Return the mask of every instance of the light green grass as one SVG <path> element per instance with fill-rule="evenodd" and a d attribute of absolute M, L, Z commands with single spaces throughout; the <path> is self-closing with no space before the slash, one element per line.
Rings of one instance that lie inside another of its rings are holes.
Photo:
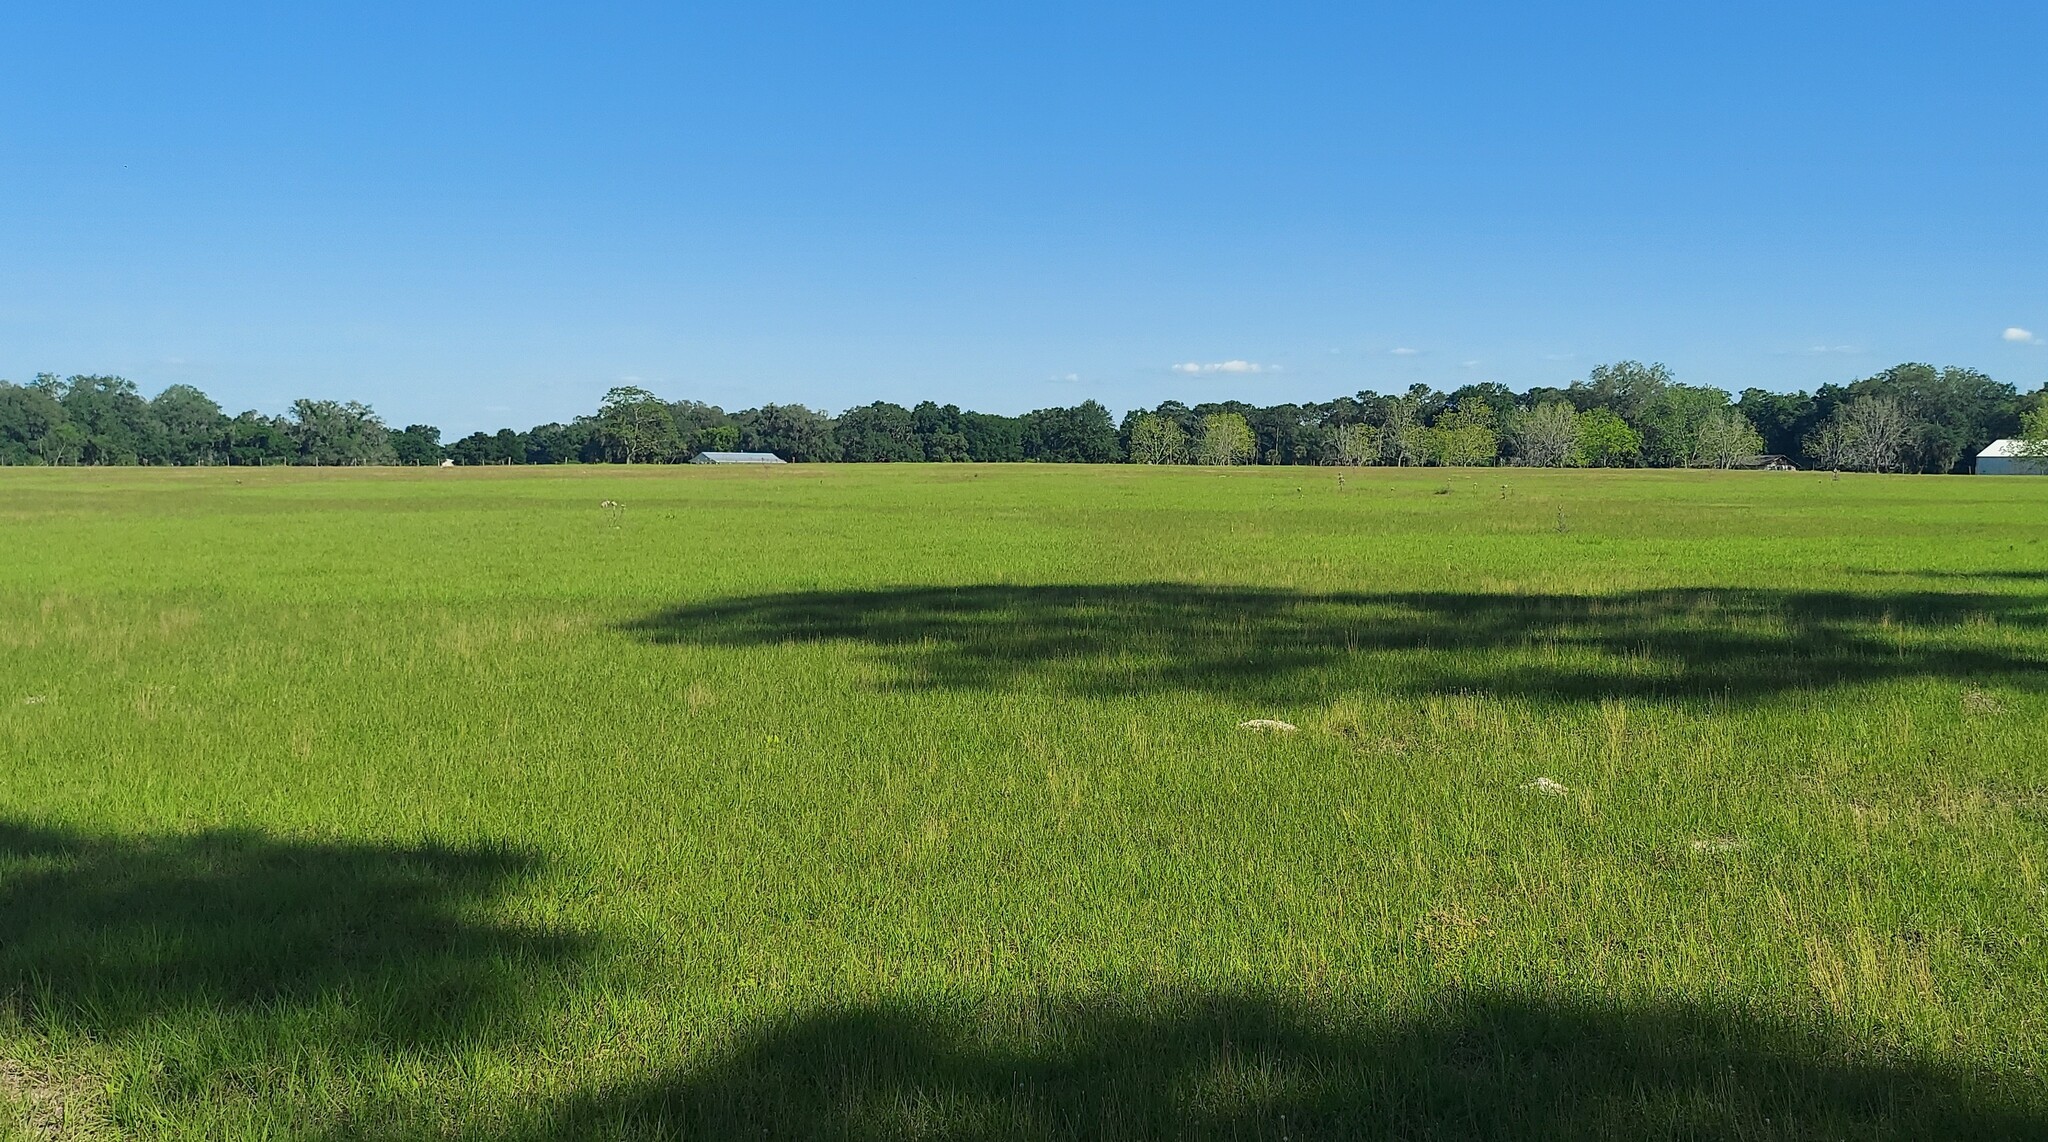
<path fill-rule="evenodd" d="M 1043 1137 L 2031 1137 L 2048 1131 L 2048 481 L 1683 472 L 1352 471 L 915 466 L 779 469 L 0 471 L 0 1095 L 35 1136 L 166 1138 Z M 1293 735 L 1238 730 L 1261 716 L 1299 724 Z"/>

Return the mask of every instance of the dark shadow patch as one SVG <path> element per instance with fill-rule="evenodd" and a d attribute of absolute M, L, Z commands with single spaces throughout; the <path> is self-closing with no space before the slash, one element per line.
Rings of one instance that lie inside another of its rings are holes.
<path fill-rule="evenodd" d="M 247 829 L 141 837 L 99 836 L 17 823 L 0 823 L 0 979 L 30 1027 L 109 1034 L 217 1024 L 221 1019 L 246 1028 L 291 1024 L 335 1051 L 448 1043 L 513 1023 L 533 990 L 532 972 L 580 952 L 583 942 L 568 934 L 512 927 L 480 918 L 485 907 L 537 868 L 534 856 L 506 849 L 318 843 L 278 839 Z M 319 1006 L 318 1020 L 294 1019 Z"/>
<path fill-rule="evenodd" d="M 697 1066 L 663 1078 L 579 1096 L 487 1134 L 535 1142 L 612 1139 L 1483 1139 L 2016 1139 L 2048 1136 L 2040 1076 L 1956 1069 L 1857 1048 L 1816 1026 L 1699 1006 L 1596 1006 L 1508 996 L 1462 996 L 1401 1019 L 1239 996 L 1180 994 L 1136 1002 L 1055 1001 L 997 1012 L 965 1005 L 866 1007 L 814 1014 L 771 1028 Z"/>
<path fill-rule="evenodd" d="M 1087 586 L 980 585 L 764 595 L 679 606 L 627 624 L 630 634 L 654 643 L 712 648 L 839 641 L 872 648 L 905 686 L 962 689 L 1052 687 L 1079 694 L 1110 695 L 1189 689 L 1285 700 L 1315 699 L 1353 687 L 1425 693 L 1485 693 L 1559 700 L 1641 697 L 1738 700 L 1904 677 L 2036 685 L 2048 656 L 2008 645 L 2001 636 L 2017 628 L 2036 638 L 2048 621 L 2048 600 L 1995 594 L 1923 592 L 1865 593 L 1739 589 L 1686 589 L 1587 595 L 1445 592 L 1312 594 L 1280 590 L 1155 583 Z"/>
<path fill-rule="evenodd" d="M 1880 578 L 1907 578 L 1945 580 L 1979 580 L 2021 582 L 2048 582 L 2048 570 L 2028 570 L 2000 569 L 1972 571 L 1968 570 L 1920 570 L 1856 569 L 1856 574 Z"/>

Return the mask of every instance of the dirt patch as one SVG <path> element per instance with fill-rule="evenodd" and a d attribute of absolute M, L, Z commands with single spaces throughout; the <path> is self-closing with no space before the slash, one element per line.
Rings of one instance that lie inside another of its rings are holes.
<path fill-rule="evenodd" d="M 99 1136 L 97 1108 L 91 1104 L 91 1088 L 85 1084 L 67 1083 L 48 1072 L 0 1056 L 0 1103 L 4 1103 L 24 1137 L 39 1142 L 77 1142 Z"/>

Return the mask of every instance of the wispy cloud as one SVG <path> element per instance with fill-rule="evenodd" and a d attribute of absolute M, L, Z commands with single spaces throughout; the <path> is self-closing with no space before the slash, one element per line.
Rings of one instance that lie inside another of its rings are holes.
<path fill-rule="evenodd" d="M 1861 351 L 1854 346 L 1846 345 L 1830 345 L 1820 344 L 1808 347 L 1805 351 L 1808 355 L 1836 355 L 1855 354 Z"/>
<path fill-rule="evenodd" d="M 2042 338 L 2027 330 L 2016 326 L 2007 328 L 2002 334 L 2003 340 L 2010 343 L 2030 345 L 2043 344 Z"/>
<path fill-rule="evenodd" d="M 1048 377 L 1048 381 L 1067 383 L 1078 382 L 1080 379 L 1077 373 L 1070 372 L 1061 374 L 1054 374 Z"/>
<path fill-rule="evenodd" d="M 1419 355 L 1421 351 L 1417 349 L 1409 347 L 1397 347 L 1389 350 L 1391 355 L 1400 356 L 1412 356 Z"/>
<path fill-rule="evenodd" d="M 1280 366 L 1258 363 L 1240 359 L 1212 363 L 1186 362 L 1173 365 L 1171 370 L 1184 374 L 1210 374 L 1215 373 L 1238 374 L 1249 374 L 1275 372 L 1281 371 Z"/>

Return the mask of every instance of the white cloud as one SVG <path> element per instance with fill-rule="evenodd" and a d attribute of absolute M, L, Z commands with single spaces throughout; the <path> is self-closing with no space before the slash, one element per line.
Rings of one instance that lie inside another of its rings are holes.
<path fill-rule="evenodd" d="M 1062 374 L 1055 374 L 1048 377 L 1049 381 L 1070 383 L 1079 381 L 1080 379 L 1077 373 L 1070 372 Z"/>
<path fill-rule="evenodd" d="M 1396 347 L 1389 351 L 1391 355 L 1400 356 L 1414 356 L 1419 354 L 1420 350 L 1408 347 Z"/>
<path fill-rule="evenodd" d="M 2003 340 L 2011 343 L 2032 345 L 2043 344 L 2042 339 L 2028 330 L 2018 327 L 2009 327 L 2002 334 Z"/>
<path fill-rule="evenodd" d="M 1854 354 L 1860 351 L 1853 346 L 1845 345 L 1823 345 L 1812 345 L 1805 351 L 1811 355 L 1827 355 Z"/>
<path fill-rule="evenodd" d="M 1277 372 L 1281 371 L 1280 366 L 1263 364 L 1242 360 L 1230 360 L 1210 363 L 1186 362 L 1173 365 L 1171 370 L 1185 374 L 1197 374 L 1218 373 L 1239 374 Z"/>
<path fill-rule="evenodd" d="M 1478 367 L 1483 362 L 1475 359 L 1461 362 L 1461 367 L 1469 369 Z"/>

